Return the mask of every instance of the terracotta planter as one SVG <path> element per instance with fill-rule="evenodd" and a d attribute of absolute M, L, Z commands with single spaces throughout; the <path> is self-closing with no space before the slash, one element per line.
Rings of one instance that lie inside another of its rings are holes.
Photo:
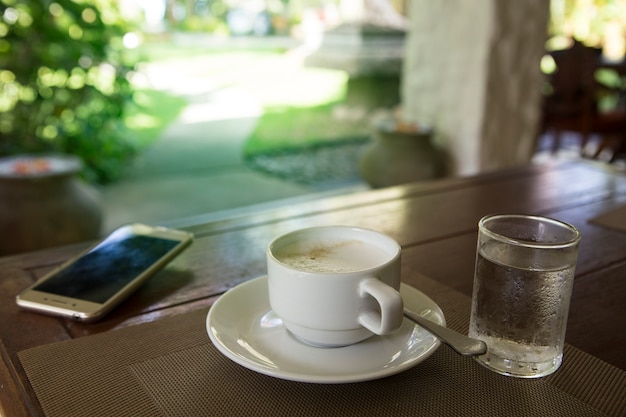
<path fill-rule="evenodd" d="M 359 167 L 362 178 L 375 188 L 385 187 L 417 181 L 437 178 L 445 175 L 445 161 L 443 152 L 432 144 L 432 131 L 429 129 L 410 127 L 398 124 L 394 121 L 388 121 L 375 126 L 373 142 L 363 150 L 359 160 Z"/>
<path fill-rule="evenodd" d="M 0 229 L 3 233 L 3 237 L 0 241 L 0 255 L 29 251 L 65 244 L 94 239 L 99 237 L 102 219 L 102 213 L 99 194 L 76 176 L 83 165 L 78 159 L 66 156 L 19 156 L 21 157 L 0 158 Z"/>

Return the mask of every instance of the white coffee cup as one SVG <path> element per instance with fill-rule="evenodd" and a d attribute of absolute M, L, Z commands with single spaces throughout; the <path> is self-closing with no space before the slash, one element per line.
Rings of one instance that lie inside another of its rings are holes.
<path fill-rule="evenodd" d="M 400 259 L 401 249 L 397 242 L 384 234 L 371 230 L 346 226 L 325 226 L 299 230 L 277 237 L 268 245 L 267 254 L 269 299 L 271 308 L 282 320 L 284 325 L 294 336 L 308 344 L 323 347 L 333 347 L 354 344 L 375 334 L 382 335 L 393 332 L 399 328 L 403 319 L 403 301 L 398 291 L 400 287 Z"/>

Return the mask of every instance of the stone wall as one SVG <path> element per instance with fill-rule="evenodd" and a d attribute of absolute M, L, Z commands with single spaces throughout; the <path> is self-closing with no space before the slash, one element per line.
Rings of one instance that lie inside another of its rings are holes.
<path fill-rule="evenodd" d="M 436 133 L 435 141 L 448 152 L 450 159 L 450 174 L 463 175 L 528 163 L 532 155 L 540 114 L 540 93 L 542 78 L 539 65 L 544 52 L 549 12 L 549 2 L 545 0 L 500 1 L 496 0 L 413 0 L 409 2 L 410 26 L 407 42 L 401 92 L 404 116 L 407 120 L 431 125 Z"/>

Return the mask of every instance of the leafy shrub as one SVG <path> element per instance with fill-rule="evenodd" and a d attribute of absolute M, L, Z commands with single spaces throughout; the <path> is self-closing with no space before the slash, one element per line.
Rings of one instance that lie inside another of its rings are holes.
<path fill-rule="evenodd" d="M 124 113 L 133 96 L 128 78 L 134 66 L 124 60 L 123 36 L 127 30 L 116 8 L 117 2 L 113 0 L 57 0 L 53 1 L 35 0 L 0 0 L 0 155 L 28 153 L 58 152 L 72 154 L 81 158 L 86 165 L 85 176 L 90 181 L 104 183 L 114 180 L 120 173 L 124 162 L 136 153 L 136 146 L 123 122 Z"/>

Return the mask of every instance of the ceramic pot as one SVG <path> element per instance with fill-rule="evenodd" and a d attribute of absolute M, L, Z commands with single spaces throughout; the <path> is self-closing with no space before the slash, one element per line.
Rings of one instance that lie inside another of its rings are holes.
<path fill-rule="evenodd" d="M 0 158 L 0 228 L 3 232 L 3 237 L 0 241 L 0 255 L 6 255 L 99 238 L 102 220 L 102 212 L 99 195 L 96 190 L 84 183 L 77 175 L 83 166 L 79 159 L 67 156 L 20 156 L 18 157 Z"/>
<path fill-rule="evenodd" d="M 371 187 L 378 188 L 441 177 L 445 175 L 445 161 L 443 152 L 432 144 L 432 131 L 428 129 L 412 129 L 402 128 L 394 122 L 381 123 L 375 127 L 372 143 L 365 147 L 359 159 L 359 169 L 362 177 Z"/>

